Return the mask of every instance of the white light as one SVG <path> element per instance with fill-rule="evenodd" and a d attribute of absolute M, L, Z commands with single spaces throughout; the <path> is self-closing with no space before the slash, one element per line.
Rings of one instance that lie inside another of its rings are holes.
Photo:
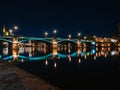
<path fill-rule="evenodd" d="M 57 30 L 54 30 L 53 33 L 56 34 L 57 32 Z"/>
<path fill-rule="evenodd" d="M 105 59 L 107 56 L 107 54 L 105 54 Z"/>
<path fill-rule="evenodd" d="M 96 50 L 94 49 L 93 48 L 92 53 L 95 54 Z"/>
<path fill-rule="evenodd" d="M 68 38 L 71 38 L 71 34 L 70 35 L 69 33 Z"/>
<path fill-rule="evenodd" d="M 45 63 L 47 67 L 48 64 L 48 61 L 46 59 Z"/>
<path fill-rule="evenodd" d="M 11 33 L 14 31 L 11 29 L 8 31 Z"/>
<path fill-rule="evenodd" d="M 78 33 L 78 36 L 81 36 L 81 33 Z"/>
<path fill-rule="evenodd" d="M 96 36 L 92 36 L 95 38 L 96 38 Z"/>
<path fill-rule="evenodd" d="M 24 62 L 23 58 L 22 61 L 23 62 Z"/>
<path fill-rule="evenodd" d="M 113 56 L 118 54 L 117 51 L 111 51 L 111 55 Z"/>
<path fill-rule="evenodd" d="M 81 59 L 79 59 L 79 63 L 81 63 Z"/>
<path fill-rule="evenodd" d="M 57 66 L 57 64 L 55 62 L 54 65 L 55 69 Z"/>
<path fill-rule="evenodd" d="M 95 42 L 92 42 L 92 45 L 95 45 Z"/>
<path fill-rule="evenodd" d="M 118 42 L 118 40 L 112 39 L 111 38 L 111 42 L 115 42 L 114 43 Z"/>
<path fill-rule="evenodd" d="M 85 39 L 88 37 L 84 36 L 84 40 Z"/>
<path fill-rule="evenodd" d="M 96 60 L 96 56 L 94 56 L 94 60 Z"/>
<path fill-rule="evenodd" d="M 85 54 L 85 59 L 87 59 L 87 56 Z"/>
<path fill-rule="evenodd" d="M 14 29 L 17 30 L 18 28 L 18 26 L 14 26 Z"/>
<path fill-rule="evenodd" d="M 45 32 L 45 36 L 49 35 L 48 34 L 48 32 Z"/>

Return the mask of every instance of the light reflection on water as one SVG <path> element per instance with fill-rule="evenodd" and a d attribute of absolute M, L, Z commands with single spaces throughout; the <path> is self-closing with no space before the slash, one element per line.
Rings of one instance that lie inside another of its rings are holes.
<path fill-rule="evenodd" d="M 106 47 L 102 48 L 104 47 L 100 48 L 78 48 L 76 51 L 71 49 L 72 48 L 62 49 L 64 48 L 60 49 L 52 49 L 52 51 L 48 51 L 44 48 L 36 47 L 38 48 L 32 47 L 24 47 L 26 48 L 21 48 L 18 50 L 10 50 L 7 48 L 2 48 L 2 52 L 0 53 L 1 55 L 1 59 L 8 61 L 7 60 L 22 62 L 24 61 L 41 60 L 46 60 L 53 59 L 53 60 L 57 58 L 57 59 L 66 58 L 67 58 L 70 63 L 71 61 L 71 59 L 75 57 L 77 57 L 79 61 L 79 63 L 81 62 L 80 58 L 89 59 L 91 57 L 95 60 L 99 57 L 105 56 L 104 57 L 106 58 L 108 56 L 120 55 L 120 47 L 118 47 L 114 49 L 112 49 L 108 47 L 108 48 Z M 46 66 L 48 63 L 48 61 L 46 61 Z M 54 66 L 56 67 L 56 63 Z"/>
<path fill-rule="evenodd" d="M 37 48 L 31 47 L 27 47 L 25 48 L 21 48 L 18 50 L 10 50 L 7 48 L 3 48 L 0 53 L 0 58 L 11 63 L 12 62 L 21 62 L 17 65 L 21 68 L 29 72 L 39 76 L 43 79 L 53 84 L 58 86 L 64 90 L 80 90 L 82 86 L 83 87 L 86 88 L 86 86 L 92 87 L 92 88 L 101 86 L 102 88 L 106 85 L 109 85 L 105 87 L 111 86 L 113 85 L 113 87 L 116 85 L 116 81 L 119 80 L 120 71 L 118 70 L 119 64 L 120 51 L 120 47 L 112 48 L 107 47 L 97 48 L 77 48 L 77 50 L 75 50 L 68 48 L 57 49 L 53 49 L 50 51 L 43 48 L 35 47 Z M 114 85 L 112 83 L 113 80 L 115 84 Z M 102 82 L 102 83 L 100 82 L 101 80 Z"/>

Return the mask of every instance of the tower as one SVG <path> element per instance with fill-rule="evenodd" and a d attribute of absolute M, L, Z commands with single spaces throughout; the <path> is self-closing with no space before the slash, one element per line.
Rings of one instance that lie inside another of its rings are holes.
<path fill-rule="evenodd" d="M 9 32 L 7 31 L 6 30 L 5 24 L 3 27 L 3 36 L 9 36 Z"/>

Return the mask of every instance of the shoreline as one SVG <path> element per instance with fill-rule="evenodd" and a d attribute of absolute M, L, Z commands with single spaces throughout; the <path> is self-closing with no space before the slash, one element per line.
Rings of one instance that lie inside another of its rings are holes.
<path fill-rule="evenodd" d="M 60 90 L 59 88 L 51 85 L 40 78 L 25 71 L 14 65 L 4 61 L 0 60 L 0 90 Z"/>

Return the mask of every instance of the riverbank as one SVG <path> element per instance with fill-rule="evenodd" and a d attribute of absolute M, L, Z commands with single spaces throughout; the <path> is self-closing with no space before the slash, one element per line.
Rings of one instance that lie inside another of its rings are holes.
<path fill-rule="evenodd" d="M 0 90 L 60 90 L 60 89 L 51 85 L 39 78 L 31 74 L 30 74 L 27 72 L 21 69 L 16 66 L 6 62 L 2 61 L 0 61 Z"/>

